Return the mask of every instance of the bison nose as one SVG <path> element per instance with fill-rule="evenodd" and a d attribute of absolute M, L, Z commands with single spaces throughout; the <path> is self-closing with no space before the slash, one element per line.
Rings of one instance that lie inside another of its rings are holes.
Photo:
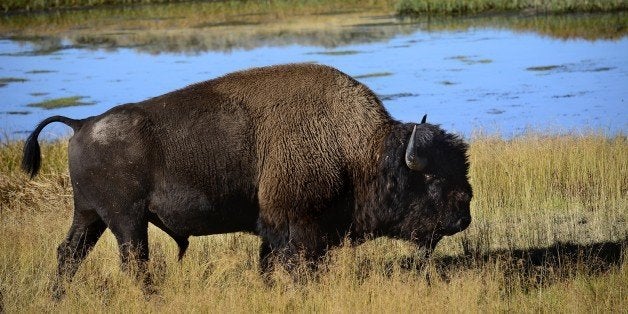
<path fill-rule="evenodd" d="M 465 215 L 459 219 L 458 222 L 457 221 L 459 231 L 462 231 L 466 229 L 470 224 L 471 220 L 471 216 L 469 215 Z"/>
<path fill-rule="evenodd" d="M 465 230 L 469 225 L 471 221 L 471 217 L 469 215 L 465 215 L 460 218 L 450 225 L 448 227 L 446 231 L 445 229 L 445 234 L 448 235 L 452 235 L 458 232 Z"/>

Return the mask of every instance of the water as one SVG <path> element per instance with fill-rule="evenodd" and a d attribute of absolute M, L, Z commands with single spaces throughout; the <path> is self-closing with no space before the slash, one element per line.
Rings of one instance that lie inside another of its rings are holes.
<path fill-rule="evenodd" d="M 24 138 L 41 119 L 57 114 L 80 118 L 99 114 L 116 105 L 139 101 L 234 71 L 252 67 L 295 62 L 314 62 L 331 65 L 359 79 L 378 94 L 393 117 L 403 121 L 416 121 L 427 112 L 429 121 L 468 137 L 476 131 L 497 132 L 508 137 L 522 133 L 527 129 L 556 132 L 591 130 L 600 130 L 608 134 L 626 133 L 628 124 L 628 37 L 592 40 L 578 39 L 558 39 L 533 32 L 520 32 L 501 27 L 482 26 L 455 30 L 426 30 L 418 25 L 401 23 L 391 17 L 365 17 L 348 30 L 339 26 L 328 28 L 326 32 L 351 32 L 350 40 L 329 42 L 302 39 L 308 35 L 293 35 L 279 39 L 269 35 L 251 45 L 212 48 L 216 37 L 205 38 L 201 49 L 176 51 L 129 44 L 108 46 L 80 45 L 75 38 L 56 39 L 52 49 L 36 40 L 0 39 L 0 78 L 18 78 L 27 80 L 6 83 L 0 90 L 0 131 L 10 138 Z M 84 95 L 83 101 L 94 104 L 46 110 L 27 105 L 49 99 Z M 70 129 L 57 125 L 45 129 L 44 136 L 51 138 L 69 134 Z M 264 28 L 259 25 L 243 25 L 249 28 Z M 200 44 L 197 39 L 189 45 Z"/>

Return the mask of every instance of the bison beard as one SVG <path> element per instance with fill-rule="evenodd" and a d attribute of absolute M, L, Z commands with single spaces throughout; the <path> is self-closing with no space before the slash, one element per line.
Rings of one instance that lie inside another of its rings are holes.
<path fill-rule="evenodd" d="M 63 295 L 62 280 L 71 278 L 107 227 L 117 238 L 123 267 L 135 263 L 142 274 L 149 256 L 147 229 L 149 221 L 170 235 L 180 247 L 179 258 L 183 256 L 188 245 L 188 237 L 233 232 L 248 232 L 261 236 L 260 269 L 267 273 L 274 259 L 288 266 L 299 257 L 315 263 L 330 247 L 338 245 L 347 237 L 357 244 L 372 237 L 385 236 L 411 241 L 431 251 L 442 237 L 464 230 L 470 223 L 469 205 L 472 193 L 468 180 L 467 148 L 461 139 L 430 123 L 401 123 L 392 119 L 372 91 L 346 74 L 330 67 L 310 64 L 294 64 L 252 69 L 233 73 L 138 103 L 118 106 L 100 115 L 80 120 L 57 116 L 42 121 L 26 141 L 22 166 L 33 178 L 37 174 L 41 160 L 37 138 L 43 127 L 52 122 L 63 122 L 74 129 L 69 145 L 69 167 L 74 196 L 74 219 L 66 238 L 58 249 L 58 269 L 54 289 L 55 296 Z M 151 278 L 142 275 L 148 285 Z"/>

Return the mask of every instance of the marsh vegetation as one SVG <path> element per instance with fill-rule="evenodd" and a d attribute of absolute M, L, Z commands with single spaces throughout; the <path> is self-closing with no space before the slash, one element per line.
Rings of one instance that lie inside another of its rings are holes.
<path fill-rule="evenodd" d="M 64 97 L 44 100 L 40 102 L 33 103 L 26 105 L 29 107 L 35 107 L 45 109 L 53 109 L 66 107 L 79 106 L 90 105 L 95 103 L 83 100 L 88 97 L 82 96 L 71 96 L 69 97 Z"/>
<path fill-rule="evenodd" d="M 0 87 L 3 87 L 11 83 L 18 83 L 25 82 L 28 80 L 24 78 L 7 77 L 3 77 L 5 78 L 0 78 Z"/>
<path fill-rule="evenodd" d="M 316 274 L 302 272 L 300 282 L 294 282 L 280 270 L 273 275 L 274 285 L 266 286 L 257 271 L 259 240 L 250 234 L 232 234 L 193 238 L 188 253 L 181 263 L 176 262 L 177 246 L 172 240 L 155 228 L 150 229 L 151 268 L 158 293 L 146 300 L 132 278 L 120 272 L 115 238 L 108 231 L 81 267 L 64 300 L 55 304 L 49 297 L 49 289 L 55 270 L 55 251 L 72 219 L 72 192 L 67 169 L 67 142 L 63 140 L 43 145 L 43 168 L 37 179 L 31 181 L 19 169 L 22 141 L 4 142 L 0 149 L 0 285 L 4 309 L 9 312 L 57 311 L 134 312 L 170 311 L 269 312 L 291 312 L 295 311 L 338 312 L 494 311 L 531 312 L 535 311 L 620 312 L 627 307 L 628 275 L 627 253 L 628 221 L 628 140 L 622 135 L 610 137 L 597 133 L 557 135 L 530 133 L 511 139 L 480 134 L 470 140 L 471 180 L 475 194 L 472 204 L 473 223 L 464 233 L 443 239 L 427 268 L 419 267 L 414 248 L 407 243 L 381 238 L 355 248 L 344 246 L 331 252 L 326 258 L 325 267 Z"/>
<path fill-rule="evenodd" d="M 606 12 L 619 11 L 628 9 L 628 2 L 624 0 L 599 0 L 587 1 L 565 0 L 547 0 L 543 1 L 527 0 L 518 1 L 496 0 L 469 0 L 465 1 L 451 0 L 400 0 L 396 5 L 397 13 L 404 15 L 411 15 L 426 14 L 430 15 L 473 14 L 488 12 L 503 12 L 522 11 L 530 13 L 550 13 L 554 14 L 561 13 L 586 12 Z"/>
<path fill-rule="evenodd" d="M 469 135 L 472 128 L 483 127 L 509 134 L 520 132 L 529 126 L 569 130 L 587 125 L 614 133 L 622 128 L 623 75 L 628 64 L 621 51 L 626 50 L 628 23 L 625 12 L 606 14 L 538 15 L 507 14 L 466 17 L 398 18 L 369 5 L 358 8 L 319 7 L 318 13 L 310 15 L 263 13 L 229 11 L 223 15 L 212 13 L 213 3 L 187 3 L 126 8 L 117 7 L 63 12 L 58 14 L 14 15 L 0 21 L 1 33 L 9 37 L 0 41 L 0 76 L 22 78 L 27 81 L 9 83 L 0 90 L 5 101 L 5 111 L 31 111 L 31 115 L 5 115 L 5 130 L 19 138 L 45 116 L 44 109 L 27 106 L 52 99 L 89 95 L 80 102 L 96 102 L 89 109 L 78 106 L 56 108 L 55 113 L 79 118 L 103 112 L 115 105 L 141 100 L 230 72 L 263 65 L 296 62 L 312 62 L 334 65 L 373 88 L 396 119 L 410 121 L 427 112 L 447 128 Z M 54 127 L 46 132 L 58 135 L 64 131 Z M 526 120 L 534 110 L 535 118 Z"/>
<path fill-rule="evenodd" d="M 213 1 L 219 12 L 233 10 L 253 9 L 259 11 L 292 11 L 296 8 L 301 11 L 332 5 L 338 7 L 347 8 L 348 5 L 355 6 L 359 4 L 375 5 L 403 15 L 418 14 L 475 14 L 489 11 L 518 11 L 522 10 L 547 13 L 584 12 L 605 12 L 623 10 L 628 9 L 628 3 L 623 0 L 591 0 L 587 1 L 557 0 L 536 1 L 532 0 L 516 1 L 492 0 L 473 0 L 469 1 L 449 0 L 371 0 L 367 1 L 345 0 L 341 1 L 319 0 L 300 0 L 294 1 L 284 0 L 262 1 L 223 0 L 225 1 Z M 33 11 L 59 9 L 86 8 L 117 5 L 143 5 L 168 4 L 184 2 L 183 0 L 33 0 L 4 0 L 0 7 L 4 12 L 13 11 Z"/>

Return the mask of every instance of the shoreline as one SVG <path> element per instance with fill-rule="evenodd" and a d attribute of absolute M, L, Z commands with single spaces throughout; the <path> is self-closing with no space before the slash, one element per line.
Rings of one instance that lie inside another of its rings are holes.
<path fill-rule="evenodd" d="M 0 4 L 0 8 L 3 12 L 0 17 L 23 15 L 58 14 L 76 11 L 85 11 L 101 9 L 139 9 L 173 5 L 190 5 L 201 4 L 213 6 L 228 10 L 243 9 L 269 13 L 285 11 L 308 13 L 314 13 L 321 10 L 333 11 L 335 7 L 347 10 L 358 11 L 365 8 L 363 2 L 352 0 L 335 1 L 327 0 L 318 1 L 306 0 L 295 1 L 279 0 L 262 2 L 229 0 L 204 2 L 196 0 L 151 0 L 145 1 L 133 0 L 129 1 L 121 0 L 64 0 L 54 1 L 14 0 Z M 514 2 L 493 0 L 460 1 L 452 0 L 371 0 L 365 7 L 376 7 L 401 17 L 454 16 L 463 16 L 467 17 L 482 14 L 497 14 L 516 13 L 529 15 L 546 14 L 593 13 L 614 13 L 628 10 L 628 1 L 619 0 L 615 1 L 594 0 L 583 2 L 572 2 L 561 0 L 548 0 L 541 4 L 533 0 L 527 0 Z"/>

